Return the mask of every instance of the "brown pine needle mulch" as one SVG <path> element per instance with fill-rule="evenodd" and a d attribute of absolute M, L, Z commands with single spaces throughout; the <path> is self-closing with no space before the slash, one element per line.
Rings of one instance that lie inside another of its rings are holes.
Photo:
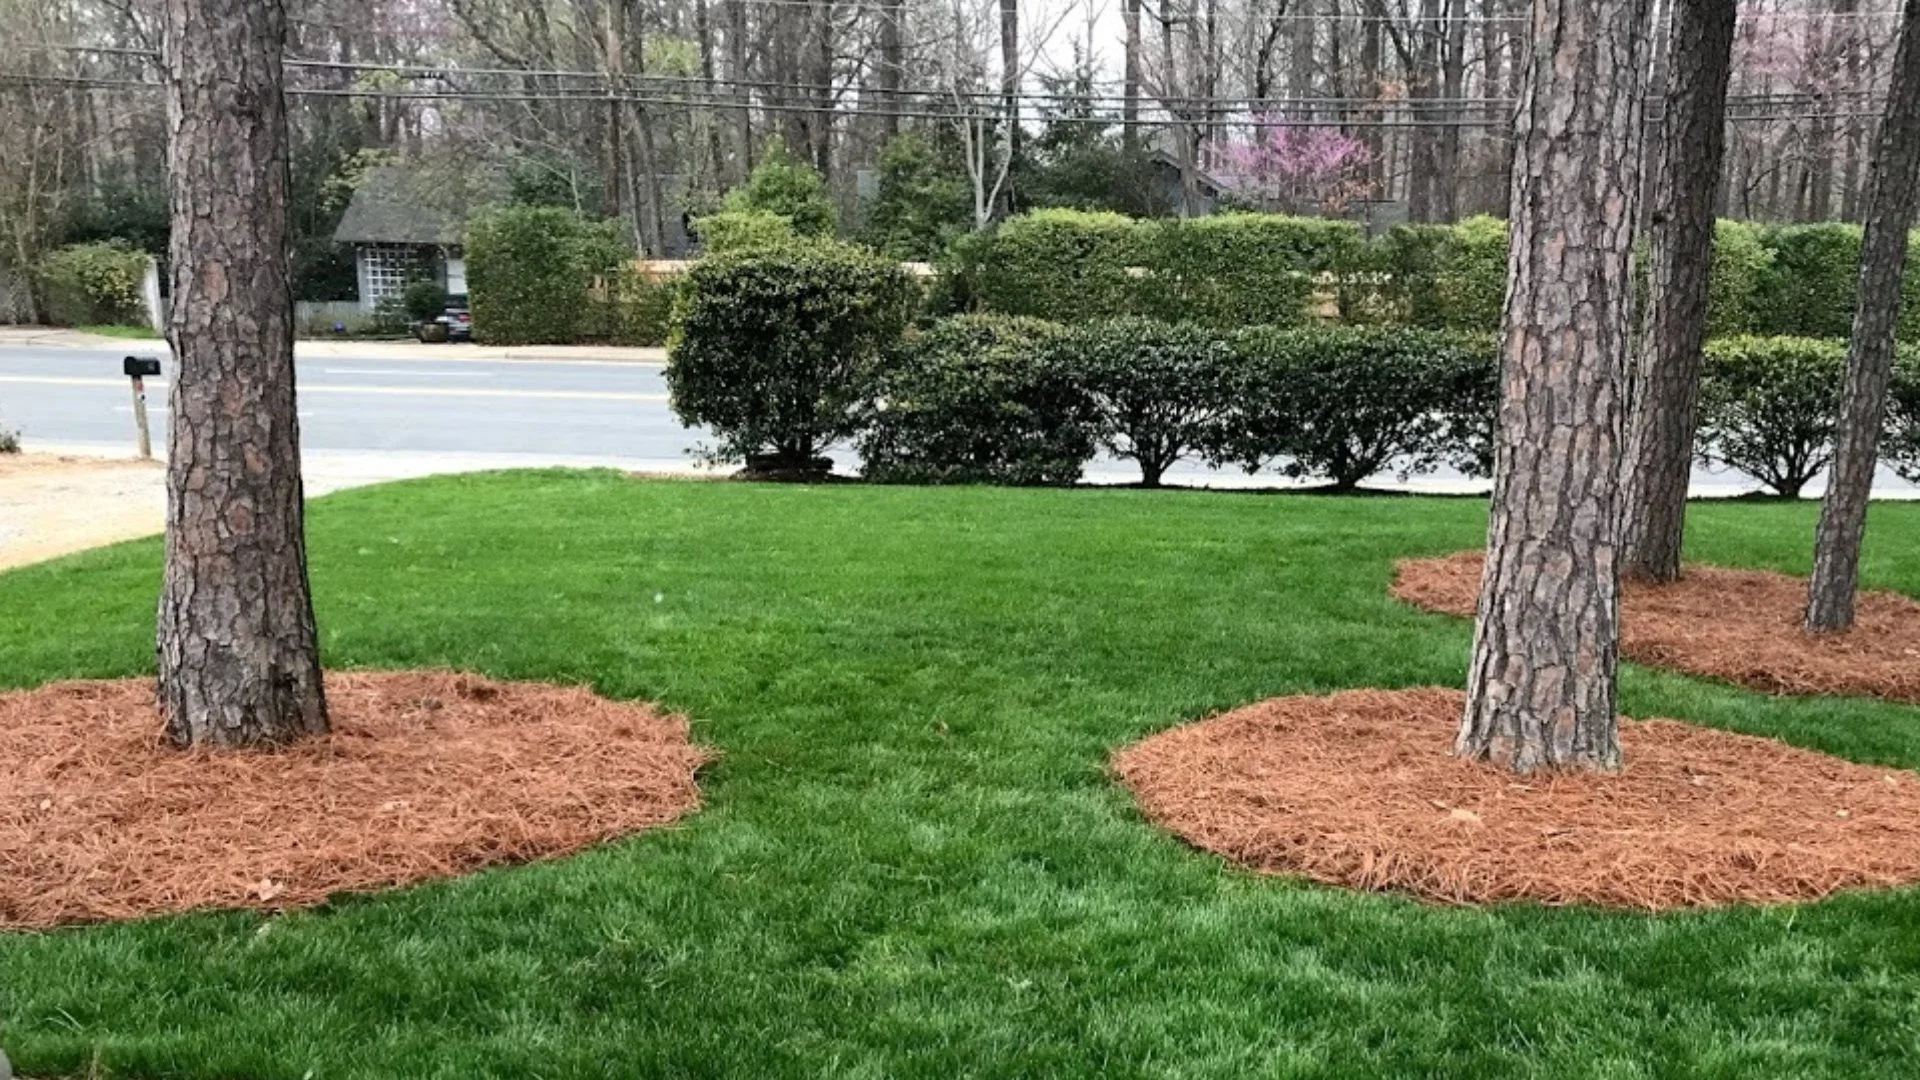
<path fill-rule="evenodd" d="M 1908 771 L 1866 767 L 1769 740 L 1666 721 L 1622 722 L 1626 769 L 1610 775 L 1564 773 L 1523 777 L 1451 756 L 1451 745 L 1466 699 L 1461 691 L 1431 688 L 1274 699 L 1149 738 L 1114 755 L 1114 767 L 1153 821 L 1194 845 L 1259 871 L 1458 904 L 1510 901 L 1598 905 L 1654 911 L 1684 907 L 1810 901 L 1845 890 L 1920 882 L 1920 778 Z"/>
<path fill-rule="evenodd" d="M 1857 696 L 1920 704 L 1920 602 L 1891 592 L 1864 592 L 1859 595 L 1856 628 L 1846 634 L 1812 635 L 1800 629 L 1806 602 L 1807 581 L 1778 573 L 1692 566 L 1678 583 L 1663 585 L 1626 581 L 1622 596 L 1621 654 L 1635 662 L 1724 681 L 1768 694 Z M 1391 593 L 1398 599 L 1426 610 L 1469 618 L 1475 617 L 1483 562 L 1481 552 L 1464 552 L 1441 558 L 1400 561 Z"/>
<path fill-rule="evenodd" d="M 689 742 L 687 721 L 642 704 L 614 703 L 583 689 L 497 681 L 447 672 L 331 674 L 326 679 L 334 731 L 324 738 L 274 752 L 181 752 L 163 744 L 152 681 L 68 682 L 0 697 L 0 929 L 33 929 L 211 908 L 283 909 L 317 904 L 332 894 L 394 887 L 504 864 L 551 858 L 678 819 L 699 806 L 695 773 L 713 754 Z"/>

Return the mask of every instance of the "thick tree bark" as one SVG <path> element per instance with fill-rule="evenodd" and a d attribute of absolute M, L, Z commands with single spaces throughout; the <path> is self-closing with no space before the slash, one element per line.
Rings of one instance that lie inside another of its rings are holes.
<path fill-rule="evenodd" d="M 1456 752 L 1525 773 L 1544 768 L 1612 769 L 1620 764 L 1616 711 L 1619 495 L 1632 296 L 1631 254 L 1639 200 L 1642 103 L 1641 67 L 1646 35 L 1646 0 L 1535 0 L 1511 191 L 1509 291 L 1503 322 L 1503 391 L 1489 542 L 1466 706 Z"/>
<path fill-rule="evenodd" d="M 1670 41 L 1669 84 L 1659 144 L 1651 149 L 1656 205 L 1652 213 L 1649 308 L 1635 382 L 1627 457 L 1626 575 L 1657 582 L 1679 579 L 1687 494 L 1692 467 L 1715 226 L 1714 208 L 1725 149 L 1725 116 L 1738 0 L 1676 0 Z"/>
<path fill-rule="evenodd" d="M 1886 406 L 1909 236 L 1920 191 L 1920 0 L 1906 0 L 1900 39 L 1870 172 L 1860 284 L 1849 349 L 1849 367 L 1842 398 L 1831 477 L 1818 528 L 1806 626 L 1815 633 L 1850 630 L 1854 621 L 1860 551 Z"/>
<path fill-rule="evenodd" d="M 177 744 L 240 746 L 276 744 L 328 730 L 307 571 L 294 366 L 288 217 L 289 151 L 281 59 L 287 24 L 282 0 L 166 0 L 165 23 L 171 222 L 169 338 L 178 364 L 172 378 L 165 572 L 157 626 L 160 696 L 169 736 Z"/>

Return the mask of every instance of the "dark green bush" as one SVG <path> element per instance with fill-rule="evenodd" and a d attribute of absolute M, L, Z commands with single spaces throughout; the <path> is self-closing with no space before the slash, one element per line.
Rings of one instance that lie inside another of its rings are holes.
<path fill-rule="evenodd" d="M 604 335 L 605 315 L 593 301 L 593 292 L 616 278 L 620 268 L 632 255 L 618 222 L 592 220 L 564 208 L 516 206 L 490 210 L 470 226 L 465 247 L 474 335 L 485 344 L 565 344 Z"/>
<path fill-rule="evenodd" d="M 445 313 L 449 297 L 448 291 L 434 280 L 417 280 L 408 284 L 402 294 L 402 305 L 407 316 L 415 322 L 431 321 Z"/>
<path fill-rule="evenodd" d="M 1056 324 L 1014 316 L 965 315 L 940 321 L 907 337 L 886 359 L 877 384 L 875 403 L 859 443 L 865 477 L 882 482 L 1062 485 L 1075 483 L 1096 448 L 1092 402 L 1052 345 L 1062 332 Z"/>
<path fill-rule="evenodd" d="M 957 248 L 951 272 L 965 276 L 965 284 L 952 286 L 980 311 L 1069 322 L 1116 317 L 1134 313 L 1138 290 L 1136 274 L 1144 255 L 1142 223 L 1118 214 L 1062 210 L 1042 210 L 1010 219 L 991 232 Z"/>
<path fill-rule="evenodd" d="M 1365 243 L 1356 223 L 1266 214 L 1234 213 L 1195 219 L 1168 219 L 1142 224 L 1140 262 L 1144 273 L 1133 279 L 1136 297 L 1133 312 L 1170 321 L 1193 321 L 1225 329 L 1256 325 L 1298 325 L 1313 319 L 1316 296 L 1323 285 L 1332 286 L 1335 275 L 1353 264 Z"/>
<path fill-rule="evenodd" d="M 53 325 L 70 326 L 107 325 L 147 326 L 148 316 L 144 299 L 144 280 L 150 257 L 121 240 L 69 245 L 47 254 L 39 263 L 36 276 L 46 317 Z"/>
<path fill-rule="evenodd" d="M 1777 494 L 1793 498 L 1829 462 L 1835 430 L 1838 396 L 1846 368 L 1845 345 L 1841 341 L 1791 337 L 1744 337 L 1715 340 L 1707 345 L 1701 391 L 1698 456 L 1706 464 L 1729 467 L 1760 480 Z"/>
<path fill-rule="evenodd" d="M 1236 337 L 1235 405 L 1219 455 L 1252 471 L 1275 464 L 1288 477 L 1324 477 L 1338 490 L 1350 489 L 1372 476 L 1393 470 L 1403 477 L 1448 463 L 1472 475 L 1490 472 L 1492 426 L 1498 391 L 1496 346 L 1492 335 L 1398 327 L 1344 327 L 1291 330 L 1257 327 Z"/>
<path fill-rule="evenodd" d="M 1166 470 L 1188 456 L 1212 457 L 1221 436 L 1221 425 L 1234 403 L 1232 351 L 1224 337 L 1195 324 L 1173 324 L 1135 317 L 1081 324 L 1052 342 L 1053 364 L 1074 371 L 1094 404 L 1099 441 L 1115 456 L 1135 461 L 1141 469 L 1143 486 L 1158 487 Z"/>
<path fill-rule="evenodd" d="M 673 408 L 684 424 L 712 427 L 720 441 L 712 456 L 795 473 L 811 470 L 820 451 L 856 432 L 863 405 L 872 399 L 882 353 L 894 345 L 911 317 L 917 289 L 897 265 L 863 249 L 830 241 L 714 256 L 695 263 L 679 287 L 666 374 Z"/>
<path fill-rule="evenodd" d="M 1772 256 L 1754 291 L 1752 329 L 1754 334 L 1845 338 L 1850 332 L 1861 257 L 1861 231 L 1858 226 L 1837 223 L 1780 226 L 1761 231 L 1761 240 Z"/>
<path fill-rule="evenodd" d="M 1890 389 L 1886 437 L 1882 456 L 1904 479 L 1920 485 L 1920 347 L 1906 347 L 1901 350 Z"/>
<path fill-rule="evenodd" d="M 955 239 L 971 230 L 973 223 L 972 192 L 959 162 L 922 136 L 908 131 L 889 141 L 878 163 L 878 186 L 874 197 L 867 203 L 863 237 L 872 247 L 896 259 L 931 262 L 941 257 Z"/>
<path fill-rule="evenodd" d="M 0 427 L 0 454 L 16 454 L 21 452 L 21 445 L 19 432 L 8 428 Z"/>

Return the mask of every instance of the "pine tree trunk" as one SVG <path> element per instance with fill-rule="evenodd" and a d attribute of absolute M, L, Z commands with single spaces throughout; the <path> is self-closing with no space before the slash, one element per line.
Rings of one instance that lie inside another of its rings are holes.
<path fill-rule="evenodd" d="M 1725 148 L 1725 113 L 1737 8 L 1737 0 L 1676 0 L 1668 72 L 1669 85 L 1659 145 L 1650 148 L 1657 203 L 1652 215 L 1649 309 L 1635 383 L 1627 458 L 1626 575 L 1657 582 L 1679 579 L 1688 487 L 1692 466 L 1715 226 L 1714 208 Z"/>
<path fill-rule="evenodd" d="M 282 68 L 286 18 L 282 0 L 166 0 L 164 23 L 171 190 L 171 309 L 169 333 L 177 365 L 172 377 L 165 572 L 157 622 L 160 698 L 169 736 L 178 745 L 242 746 L 276 744 L 328 730 L 307 572 L 294 367 L 287 198 L 290 179 Z"/>
<path fill-rule="evenodd" d="M 1849 349 L 1849 367 L 1841 402 L 1835 454 L 1816 538 L 1815 565 L 1810 587 L 1806 627 L 1815 633 L 1850 630 L 1854 620 L 1860 551 L 1886 407 L 1909 236 L 1920 187 L 1920 0 L 1906 0 L 1900 39 L 1870 172 L 1860 284 Z"/>
<path fill-rule="evenodd" d="M 1489 542 L 1465 712 L 1456 752 L 1524 773 L 1545 768 L 1613 769 L 1620 765 L 1616 712 L 1619 486 L 1632 297 L 1631 259 L 1640 189 L 1641 66 L 1647 27 L 1647 0 L 1535 0 L 1511 190 L 1509 292 L 1503 323 L 1503 394 Z"/>

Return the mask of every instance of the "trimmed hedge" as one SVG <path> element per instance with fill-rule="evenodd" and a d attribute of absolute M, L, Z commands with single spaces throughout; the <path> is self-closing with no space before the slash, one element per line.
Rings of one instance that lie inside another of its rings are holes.
<path fill-rule="evenodd" d="M 627 263 L 616 275 L 611 289 L 594 299 L 604 326 L 595 336 L 617 345 L 656 347 L 666 344 L 669 337 L 676 285 L 674 281 L 652 281 L 637 264 Z"/>
<path fill-rule="evenodd" d="M 909 320 L 918 294 L 915 285 L 895 264 L 860 248 L 826 240 L 706 258 L 695 264 L 680 282 L 666 373 L 673 410 L 687 426 L 710 426 L 720 440 L 711 457 L 774 471 L 800 473 L 818 471 L 816 456 L 835 442 L 857 434 L 878 380 L 881 355 L 898 341 Z"/>
<path fill-rule="evenodd" d="M 1360 291 L 1377 299 L 1361 306 L 1370 317 L 1427 329 L 1492 332 L 1499 329 L 1505 296 L 1507 261 L 1507 230 L 1504 221 L 1483 215 L 1452 225 L 1404 225 L 1388 231 L 1362 268 L 1373 271 L 1374 289 Z"/>
<path fill-rule="evenodd" d="M 1143 260 L 1141 222 L 1122 215 L 1051 208 L 1012 218 L 993 231 L 956 246 L 949 272 L 965 278 L 953 291 L 979 311 L 1073 322 L 1110 318 L 1133 313 L 1137 290 L 1132 271 Z"/>
<path fill-rule="evenodd" d="M 150 257 L 121 240 L 70 245 L 46 254 L 38 264 L 36 276 L 47 320 L 56 326 L 120 325 L 145 326 L 149 323 L 144 296 L 144 281 Z"/>
<path fill-rule="evenodd" d="M 1723 219 L 1716 222 L 1714 261 L 1709 283 L 1708 332 L 1710 337 L 1738 336 L 1759 332 L 1758 303 L 1762 288 L 1768 282 L 1774 260 L 1773 252 L 1766 246 L 1760 229 L 1750 223 Z"/>
<path fill-rule="evenodd" d="M 1071 323 L 1132 315 L 1234 328 L 1255 325 L 1297 325 L 1317 320 L 1323 294 L 1334 293 L 1342 322 L 1478 332 L 1498 331 L 1504 302 L 1507 252 L 1506 223 L 1481 216 L 1452 225 L 1406 225 L 1368 244 L 1353 223 L 1265 214 L 1226 214 L 1194 220 L 1142 220 L 1106 213 L 1048 209 L 1010 219 L 993 232 L 962 238 L 949 254 L 941 287 L 949 309 L 1024 315 Z M 1714 337 L 1739 335 L 1845 337 L 1850 329 L 1859 270 L 1860 228 L 1840 223 L 1774 226 L 1719 220 L 1709 302 L 1709 334 Z M 1900 327 L 1902 339 L 1920 341 L 1920 273 L 1909 273 Z"/>
<path fill-rule="evenodd" d="M 1311 320 L 1322 277 L 1335 280 L 1361 258 L 1366 246 L 1358 226 L 1350 222 L 1260 214 L 1225 214 L 1199 219 L 1135 219 L 1111 213 L 1048 208 L 1010 219 L 991 232 L 957 243 L 944 269 L 961 281 L 947 283 L 943 290 L 973 310 L 1075 323 L 1136 316 L 1230 328 L 1266 324 L 1296 325 Z"/>
<path fill-rule="evenodd" d="M 1890 389 L 1887 428 L 1882 457 L 1905 479 L 1920 485 L 1920 346 L 1901 350 Z"/>
<path fill-rule="evenodd" d="M 1192 321 L 1225 329 L 1256 325 L 1295 325 L 1311 321 L 1321 276 L 1337 277 L 1357 262 L 1366 245 L 1359 227 L 1352 222 L 1263 214 L 1232 213 L 1190 220 L 1172 219 L 1141 223 L 1140 263 L 1144 272 L 1134 279 L 1136 313 L 1169 321 Z"/>
<path fill-rule="evenodd" d="M 1751 329 L 1755 334 L 1842 338 L 1849 335 L 1860 267 L 1862 235 L 1858 226 L 1835 223 L 1778 226 L 1761 231 L 1761 241 L 1771 254 L 1771 262 L 1759 279 L 1753 298 Z"/>
<path fill-rule="evenodd" d="M 1835 432 L 1838 400 L 1846 365 L 1846 347 L 1842 341 L 1792 337 L 1741 337 L 1712 341 L 1707 345 L 1701 390 L 1698 456 L 1703 463 L 1729 467 L 1762 481 L 1774 493 L 1792 498 L 1829 463 Z"/>
<path fill-rule="evenodd" d="M 1079 480 L 1085 464 L 1094 454 L 1096 429 L 1093 403 L 1075 375 L 1050 346 L 1063 333 L 1057 324 L 1019 317 L 971 315 L 944 320 L 912 334 L 886 357 L 858 447 L 865 477 L 878 482 L 940 484 L 1069 485 Z"/>
<path fill-rule="evenodd" d="M 632 258 L 618 222 L 591 220 L 565 208 L 515 206 L 490 210 L 471 224 L 466 239 L 468 283 L 475 338 L 484 343 L 510 345 L 570 343 L 607 336 L 608 314 L 594 296 L 596 288 L 616 279 L 620 268 Z"/>
<path fill-rule="evenodd" d="M 1492 426 L 1498 395 L 1498 353 L 1492 335 L 1401 327 L 1345 327 L 1310 330 L 1251 329 L 1238 334 L 1234 408 L 1219 455 L 1253 472 L 1276 462 L 1284 476 L 1325 478 L 1335 490 L 1351 490 L 1370 477 L 1396 468 L 1401 478 L 1449 464 L 1472 476 L 1491 472 Z"/>
<path fill-rule="evenodd" d="M 1222 336 L 1194 324 L 1171 324 L 1143 318 L 1120 318 L 1075 326 L 1051 343 L 1052 365 L 1073 369 L 1093 403 L 1098 440 L 1112 455 L 1138 463 L 1144 487 L 1159 487 L 1166 470 L 1188 456 L 1214 456 L 1235 395 L 1231 346 Z"/>

